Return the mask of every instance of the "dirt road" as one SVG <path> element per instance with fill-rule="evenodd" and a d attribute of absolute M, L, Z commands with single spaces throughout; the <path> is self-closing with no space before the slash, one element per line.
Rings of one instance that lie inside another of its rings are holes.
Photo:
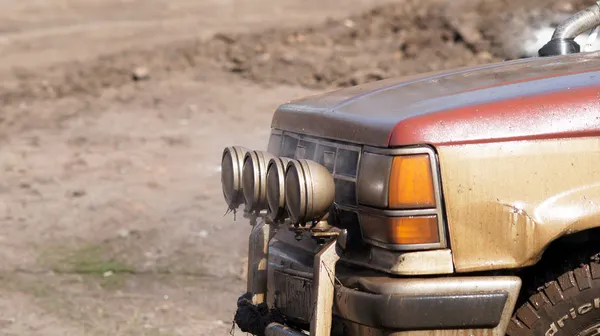
<path fill-rule="evenodd" d="M 497 43 L 502 40 L 490 30 L 480 30 L 486 15 L 472 15 L 482 8 L 463 9 L 459 25 L 436 0 L 398 2 L 392 7 L 371 9 L 389 2 L 382 0 L 50 0 L 0 1 L 0 101 L 3 105 L 0 120 L 0 259 L 0 335 L 225 335 L 230 332 L 236 297 L 244 290 L 243 271 L 248 223 L 227 217 L 221 196 L 218 166 L 222 147 L 239 143 L 254 149 L 265 147 L 272 111 L 282 102 L 338 86 L 345 86 L 409 72 L 488 62 L 507 57 Z M 131 72 L 137 67 L 147 67 L 149 79 L 133 82 Z M 568 5 L 559 9 L 568 13 L 581 5 Z M 429 62 L 419 62 L 423 55 L 438 57 Z M 496 15 L 493 2 L 484 12 Z"/>
<path fill-rule="evenodd" d="M 100 85 L 92 92 L 71 91 L 59 96 L 47 96 L 43 90 L 4 103 L 0 120 L 1 139 L 0 164 L 0 258 L 0 334 L 10 335 L 226 335 L 230 330 L 236 297 L 244 290 L 242 271 L 248 225 L 223 216 L 225 208 L 220 196 L 219 157 L 223 146 L 239 143 L 258 148 L 264 145 L 272 111 L 280 102 L 310 93 L 307 89 L 285 86 L 266 88 L 206 65 L 160 76 L 150 68 L 151 80 L 137 83 L 130 81 L 127 72 L 119 86 Z M 162 50 L 181 41 L 195 41 L 219 32 L 231 32 L 275 26 L 303 25 L 365 9 L 382 1 L 315 1 L 268 0 L 254 1 L 161 1 L 31 0 L 0 2 L 0 73 L 7 88 L 29 89 L 60 76 L 74 67 L 94 67 L 103 56 L 117 62 L 129 62 L 128 53 L 156 48 Z M 143 67 L 144 57 L 135 60 Z"/>

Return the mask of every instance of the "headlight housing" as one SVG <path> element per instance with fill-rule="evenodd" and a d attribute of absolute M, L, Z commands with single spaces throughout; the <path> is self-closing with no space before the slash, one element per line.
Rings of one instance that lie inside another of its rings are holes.
<path fill-rule="evenodd" d="M 267 208 L 267 183 L 266 179 L 267 173 L 267 165 L 269 161 L 273 156 L 267 152 L 259 151 L 251 151 L 246 153 L 243 164 L 242 181 L 242 187 L 245 206 L 246 211 L 251 212 L 258 212 Z"/>
<path fill-rule="evenodd" d="M 391 249 L 408 250 L 442 248 L 446 246 L 445 228 L 437 164 L 435 152 L 429 146 L 419 148 L 395 149 L 391 150 L 367 148 L 361 158 L 357 188 L 357 198 L 361 207 L 360 222 L 364 238 L 372 244 Z"/>
<path fill-rule="evenodd" d="M 335 192 L 335 186 L 333 177 L 329 171 L 323 166 L 311 160 L 290 160 L 287 165 L 285 179 L 285 202 L 292 224 L 301 224 L 322 219 L 328 212 L 331 205 L 333 204 Z"/>
<path fill-rule="evenodd" d="M 242 174 L 244 158 L 246 154 L 249 150 L 247 148 L 239 146 L 233 146 L 231 147 L 226 147 L 222 153 L 221 170 L 221 181 L 223 194 L 229 209 L 234 210 L 238 208 L 243 203 L 242 186 Z"/>

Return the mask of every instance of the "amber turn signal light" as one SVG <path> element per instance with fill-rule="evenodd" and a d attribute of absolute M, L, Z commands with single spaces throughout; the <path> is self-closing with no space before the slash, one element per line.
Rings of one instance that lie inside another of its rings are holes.
<path fill-rule="evenodd" d="M 434 192 L 430 155 L 424 154 L 415 155 L 397 156 L 393 158 L 389 186 L 389 207 L 393 209 L 422 208 L 431 208 L 436 206 Z"/>
<path fill-rule="evenodd" d="M 399 245 L 422 244 L 432 244 L 440 242 L 439 229 L 436 215 L 418 216 L 389 218 L 365 216 L 362 223 L 363 233 L 365 237 L 385 244 Z"/>
<path fill-rule="evenodd" d="M 393 218 L 391 221 L 389 237 L 393 244 L 418 244 L 435 243 L 439 242 L 439 238 L 438 225 L 436 216 L 424 216 L 422 217 Z"/>

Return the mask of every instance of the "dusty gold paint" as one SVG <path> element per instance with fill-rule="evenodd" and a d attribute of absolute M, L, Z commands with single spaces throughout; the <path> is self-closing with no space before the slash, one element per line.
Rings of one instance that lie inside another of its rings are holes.
<path fill-rule="evenodd" d="M 438 147 L 451 246 L 455 264 L 455 268 L 458 272 L 518 267 L 533 264 L 538 260 L 549 243 L 562 236 L 589 228 L 600 226 L 600 138 L 581 138 L 570 140 L 547 140 L 449 146 Z"/>

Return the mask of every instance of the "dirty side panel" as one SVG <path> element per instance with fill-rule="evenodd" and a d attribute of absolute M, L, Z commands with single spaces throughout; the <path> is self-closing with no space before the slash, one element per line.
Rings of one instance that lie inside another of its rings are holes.
<path fill-rule="evenodd" d="M 589 137 L 569 140 L 539 140 L 481 144 L 473 144 L 438 147 L 452 252 L 457 272 L 519 267 L 535 263 L 540 256 L 545 246 L 559 236 L 600 225 L 600 138 Z"/>

